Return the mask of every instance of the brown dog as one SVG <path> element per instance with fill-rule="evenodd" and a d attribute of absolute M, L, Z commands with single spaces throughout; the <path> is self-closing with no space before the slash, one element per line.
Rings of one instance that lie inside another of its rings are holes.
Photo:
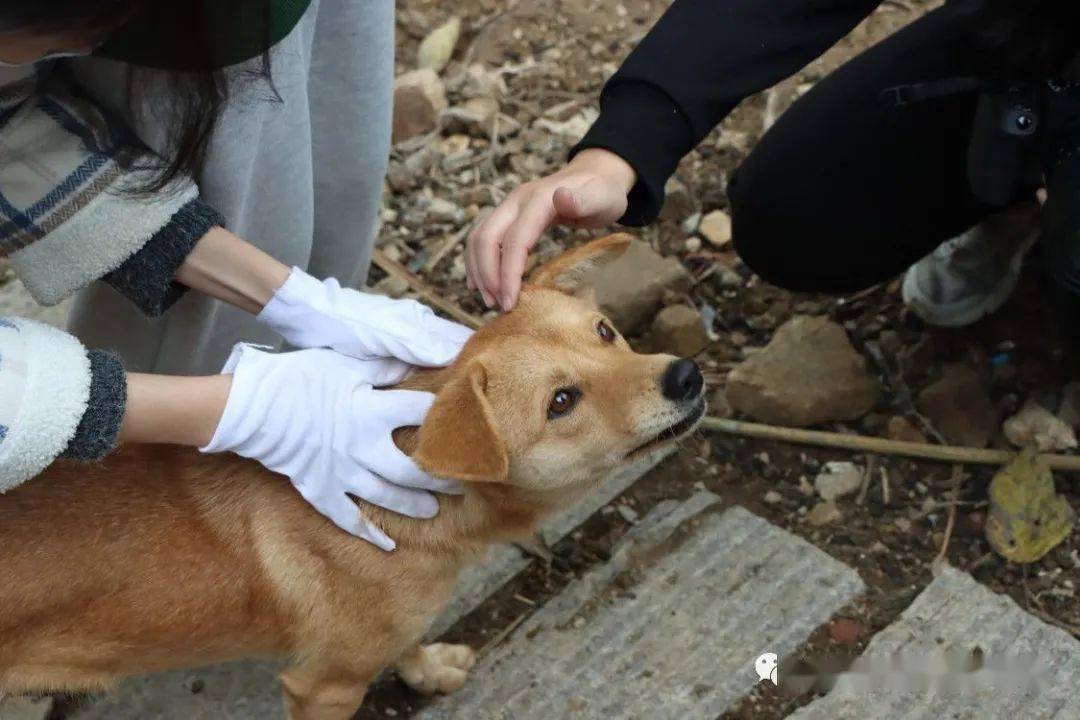
<path fill-rule="evenodd" d="M 417 645 L 451 593 L 460 569 L 481 558 L 488 544 L 530 536 L 547 513 L 566 505 L 611 470 L 690 431 L 704 412 L 701 376 L 694 363 L 667 355 L 636 355 L 590 302 L 572 296 L 585 270 L 624 251 L 629 239 L 613 235 L 566 254 L 540 270 L 516 309 L 478 330 L 451 368 L 417 371 L 403 386 L 438 393 L 422 428 L 399 431 L 397 441 L 428 473 L 464 482 L 464 495 L 440 497 L 441 512 L 434 520 L 414 520 L 365 505 L 360 509 L 397 540 L 398 550 L 387 554 L 342 532 L 312 510 L 284 479 L 240 457 L 158 446 L 126 447 L 95 466 L 60 463 L 0 499 L 0 692 L 95 690 L 130 675 L 254 656 L 289 656 L 295 663 L 281 675 L 288 715 L 295 720 L 345 720 L 360 706 L 367 684 L 384 668 L 394 664 L 405 683 L 424 693 L 459 689 L 475 656 L 467 646 Z"/>

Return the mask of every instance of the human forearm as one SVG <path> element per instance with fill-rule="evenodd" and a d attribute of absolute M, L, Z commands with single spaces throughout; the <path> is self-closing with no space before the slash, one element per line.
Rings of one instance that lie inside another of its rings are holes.
<path fill-rule="evenodd" d="M 639 180 L 630 194 L 624 224 L 641 225 L 655 220 L 664 200 L 663 187 L 681 159 L 741 101 L 798 71 L 848 32 L 882 1 L 876 0 L 676 0 L 603 88 L 600 117 L 576 149 L 603 147 L 616 153 L 633 165 Z"/>
<path fill-rule="evenodd" d="M 231 386 L 232 375 L 196 377 L 169 376 L 132 373 L 127 376 L 127 402 L 119 433 L 119 442 L 181 444 L 201 447 L 209 443 L 222 416 Z"/>
<path fill-rule="evenodd" d="M 177 282 L 229 303 L 257 315 L 289 276 L 290 268 L 234 234 L 219 226 L 211 228 L 196 245 L 180 267 L 175 278 Z"/>

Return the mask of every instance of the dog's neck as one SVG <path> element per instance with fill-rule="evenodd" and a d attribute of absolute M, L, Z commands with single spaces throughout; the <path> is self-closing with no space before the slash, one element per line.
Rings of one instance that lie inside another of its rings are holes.
<path fill-rule="evenodd" d="M 440 513 L 433 519 L 413 519 L 366 504 L 362 506 L 364 514 L 396 541 L 400 550 L 412 548 L 453 554 L 475 552 L 490 544 L 528 538 L 535 532 L 544 518 L 565 505 L 567 493 L 553 491 L 541 492 L 503 483 L 462 483 L 463 494 L 459 495 L 439 494 Z M 447 380 L 448 369 L 419 368 L 396 388 L 437 392 Z M 394 441 L 403 452 L 412 455 L 417 448 L 419 427 L 398 428 L 394 433 Z"/>

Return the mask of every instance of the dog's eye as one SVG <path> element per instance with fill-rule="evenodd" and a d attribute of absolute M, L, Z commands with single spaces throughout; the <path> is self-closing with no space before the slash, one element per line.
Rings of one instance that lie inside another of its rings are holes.
<path fill-rule="evenodd" d="M 563 388 L 556 391 L 551 400 L 548 409 L 548 419 L 554 419 L 566 415 L 574 406 L 581 395 L 581 392 L 575 388 Z"/>
<path fill-rule="evenodd" d="M 614 330 L 605 320 L 600 320 L 596 327 L 596 331 L 600 338 L 606 343 L 610 343 L 614 341 L 616 337 L 616 334 Z"/>

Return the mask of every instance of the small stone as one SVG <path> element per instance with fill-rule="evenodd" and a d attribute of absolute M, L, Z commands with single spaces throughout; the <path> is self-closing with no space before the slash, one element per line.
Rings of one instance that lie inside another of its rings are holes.
<path fill-rule="evenodd" d="M 489 97 L 477 97 L 466 100 L 464 104 L 450 108 L 442 114 L 442 123 L 447 132 L 462 133 L 476 137 L 488 138 L 494 132 L 496 119 L 500 109 L 498 101 Z"/>
<path fill-rule="evenodd" d="M 400 298 L 408 292 L 409 288 L 408 284 L 403 280 L 394 276 L 389 276 L 379 281 L 373 288 L 374 292 L 393 298 Z"/>
<path fill-rule="evenodd" d="M 924 443 L 928 442 L 925 437 L 912 423 L 902 416 L 894 416 L 889 421 L 885 429 L 885 437 L 891 440 L 905 442 Z"/>
<path fill-rule="evenodd" d="M 558 121 L 548 118 L 541 118 L 533 123 L 534 127 L 544 131 L 556 137 L 560 137 L 566 142 L 576 142 L 586 133 L 598 115 L 595 110 L 590 109 L 581 112 L 564 121 Z"/>
<path fill-rule="evenodd" d="M 894 521 L 894 525 L 899 532 L 904 533 L 910 533 L 912 526 L 911 521 L 906 518 L 900 517 L 902 518 L 898 518 Z"/>
<path fill-rule="evenodd" d="M 388 707 L 384 709 L 384 714 L 388 717 L 397 717 L 399 713 L 394 708 Z"/>
<path fill-rule="evenodd" d="M 702 351 L 708 344 L 709 340 L 699 312 L 685 305 L 676 305 L 662 309 L 656 317 L 652 326 L 652 339 L 657 348 L 680 357 L 693 357 Z"/>
<path fill-rule="evenodd" d="M 680 221 L 694 213 L 695 209 L 694 202 L 689 190 L 680 180 L 673 176 L 665 183 L 665 201 L 659 216 L 659 220 L 676 220 Z"/>
<path fill-rule="evenodd" d="M 732 236 L 730 215 L 720 210 L 715 210 L 703 216 L 698 227 L 698 233 L 714 246 L 722 247 L 730 243 Z"/>
<path fill-rule="evenodd" d="M 814 506 L 807 514 L 807 521 L 812 525 L 820 527 L 841 520 L 843 516 L 841 512 L 834 502 L 828 501 L 823 501 Z"/>
<path fill-rule="evenodd" d="M 427 218 L 431 221 L 457 224 L 461 224 L 465 218 L 465 214 L 464 210 L 453 202 L 440 198 L 433 198 L 428 205 L 427 210 Z"/>
<path fill-rule="evenodd" d="M 814 486 L 811 484 L 806 476 L 799 476 L 798 487 L 799 492 L 805 496 L 813 495 L 815 492 Z"/>
<path fill-rule="evenodd" d="M 863 476 L 861 469 L 850 462 L 835 461 L 826 463 L 821 473 L 815 478 L 814 487 L 820 497 L 826 501 L 834 501 L 839 498 L 853 493 L 859 490 L 862 484 Z"/>
<path fill-rule="evenodd" d="M 658 254 L 645 242 L 635 239 L 623 255 L 609 263 L 590 272 L 583 280 L 583 287 L 593 287 L 598 305 L 612 320 L 619 330 L 627 334 L 635 334 L 652 318 L 660 304 L 665 290 L 685 291 L 690 286 L 691 277 L 676 258 L 666 258 Z"/>
<path fill-rule="evenodd" d="M 684 242 L 684 250 L 689 253 L 695 253 L 701 250 L 702 244 L 701 239 L 695 236 L 690 236 Z"/>
<path fill-rule="evenodd" d="M 695 233 L 699 227 L 702 216 L 700 212 L 695 212 L 687 217 L 681 224 L 681 229 L 683 232 L 688 234 Z"/>
<path fill-rule="evenodd" d="M 572 622 L 572 627 L 576 629 L 582 628 L 586 623 L 585 618 L 580 616 L 576 616 Z"/>
<path fill-rule="evenodd" d="M 184 681 L 185 688 L 192 694 L 200 694 L 205 688 L 205 683 L 203 679 L 197 676 L 191 676 Z"/>
<path fill-rule="evenodd" d="M 856 644 L 864 629 L 862 624 L 856 620 L 849 618 L 836 618 L 829 623 L 828 630 L 828 634 L 833 641 L 846 646 L 852 646 Z"/>
<path fill-rule="evenodd" d="M 624 504 L 620 504 L 616 506 L 617 513 L 627 522 L 632 523 L 636 523 L 639 518 L 639 514 L 632 508 Z"/>
<path fill-rule="evenodd" d="M 855 351 L 842 327 L 824 317 L 797 316 L 779 328 L 769 344 L 732 370 L 728 377 L 727 396 L 733 409 L 767 423 L 800 427 L 832 421 L 854 420 L 871 411 L 882 391 L 878 382 L 867 370 L 865 359 Z"/>
<path fill-rule="evenodd" d="M 918 409 L 945 438 L 951 444 L 975 447 L 986 447 L 995 433 L 999 415 L 988 395 L 988 378 L 969 362 L 947 364 L 939 380 L 925 388 L 918 396 Z"/>
<path fill-rule="evenodd" d="M 463 281 L 466 277 L 467 272 L 465 259 L 463 254 L 458 254 L 453 260 L 449 271 L 448 276 L 451 281 L 458 282 Z"/>
<path fill-rule="evenodd" d="M 434 130 L 438 125 L 439 113 L 448 106 L 442 81 L 432 69 L 422 69 L 402 74 L 395 81 L 392 135 L 392 142 L 397 143 Z"/>
<path fill-rule="evenodd" d="M 1003 428 L 1004 435 L 1013 445 L 1019 448 L 1032 447 L 1042 452 L 1059 451 L 1077 448 L 1078 444 L 1074 429 L 1039 404 L 1029 400 L 1019 413 L 1005 421 Z"/>
<path fill-rule="evenodd" d="M 782 495 L 778 492 L 773 490 L 769 490 L 763 497 L 763 501 L 767 504 L 776 504 L 782 502 Z"/>
<path fill-rule="evenodd" d="M 387 244 L 381 248 L 384 255 L 389 259 L 395 262 L 402 262 L 403 254 L 399 246 L 392 244 Z"/>
<path fill-rule="evenodd" d="M 461 33 L 461 19 L 455 16 L 429 33 L 420 43 L 417 52 L 417 66 L 422 69 L 430 69 L 439 73 L 449 62 Z"/>

